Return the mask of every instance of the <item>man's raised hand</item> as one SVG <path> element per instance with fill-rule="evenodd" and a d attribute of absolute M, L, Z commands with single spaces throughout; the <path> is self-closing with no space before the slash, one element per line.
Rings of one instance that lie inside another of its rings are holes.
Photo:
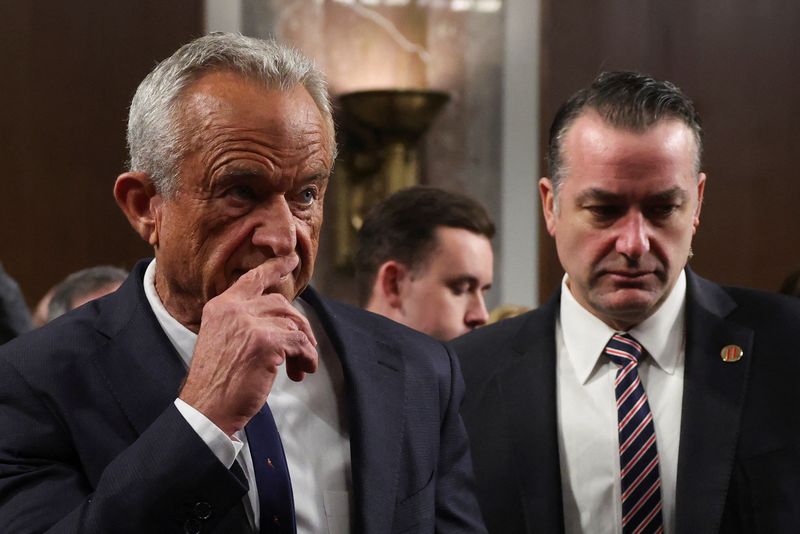
<path fill-rule="evenodd" d="M 186 382 L 179 396 L 182 400 L 201 412 L 228 435 L 240 430 L 265 403 L 275 379 L 279 366 L 285 362 L 287 375 L 295 381 L 303 380 L 304 374 L 314 372 L 317 367 L 316 339 L 306 318 L 296 310 L 284 296 L 276 292 L 269 292 L 284 276 L 290 276 L 298 261 L 296 255 L 270 259 L 241 276 L 230 288 L 208 302 L 204 308 L 196 346 Z"/>

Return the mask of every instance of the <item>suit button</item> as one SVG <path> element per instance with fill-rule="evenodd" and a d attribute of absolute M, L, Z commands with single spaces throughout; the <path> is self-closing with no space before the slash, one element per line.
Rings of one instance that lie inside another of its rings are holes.
<path fill-rule="evenodd" d="M 212 507 L 208 502 L 201 501 L 194 504 L 194 514 L 196 518 L 201 520 L 205 520 L 211 517 L 212 513 Z"/>
<path fill-rule="evenodd" d="M 187 534 L 200 534 L 203 529 L 203 524 L 197 519 L 191 517 L 183 523 L 183 531 Z"/>

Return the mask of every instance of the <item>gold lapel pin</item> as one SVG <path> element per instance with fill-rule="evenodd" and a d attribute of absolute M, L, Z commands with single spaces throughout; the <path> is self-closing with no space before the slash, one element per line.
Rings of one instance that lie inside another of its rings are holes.
<path fill-rule="evenodd" d="M 728 345 L 723 347 L 720 354 L 723 361 L 726 362 L 735 362 L 740 360 L 744 354 L 743 350 L 740 346 L 736 345 Z"/>

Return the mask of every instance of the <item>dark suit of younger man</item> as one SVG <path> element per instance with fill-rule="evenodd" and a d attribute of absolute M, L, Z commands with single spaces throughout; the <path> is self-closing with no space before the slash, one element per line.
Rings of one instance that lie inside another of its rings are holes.
<path fill-rule="evenodd" d="M 800 533 L 800 428 L 798 382 L 800 375 L 800 303 L 791 299 L 747 289 L 724 288 L 699 277 L 687 269 L 686 338 L 684 384 L 676 499 L 676 534 L 725 533 Z M 564 530 L 557 427 L 555 326 L 560 300 L 557 293 L 545 306 L 526 314 L 476 331 L 454 341 L 466 382 L 466 397 L 462 412 L 472 443 L 472 453 L 480 503 L 488 529 L 494 533 L 556 533 Z M 724 362 L 719 354 L 723 346 L 740 345 L 745 355 L 737 362 Z"/>
<path fill-rule="evenodd" d="M 39 330 L 2 347 L 0 357 L 0 532 L 20 534 L 37 532 L 116 533 L 250 532 L 242 501 L 248 487 L 235 471 L 226 470 L 172 404 L 187 372 L 148 305 L 141 282 L 147 262 L 141 262 L 118 292 L 86 305 Z M 353 530 L 360 533 L 423 532 L 484 532 L 474 498 L 467 440 L 458 411 L 463 389 L 456 359 L 441 343 L 373 314 L 324 299 L 308 288 L 301 297 L 314 307 L 340 356 L 344 371 L 350 431 L 354 501 Z"/>

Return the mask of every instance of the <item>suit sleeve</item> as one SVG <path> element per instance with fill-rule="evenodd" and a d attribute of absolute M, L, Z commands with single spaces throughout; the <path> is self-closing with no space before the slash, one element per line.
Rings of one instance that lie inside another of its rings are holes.
<path fill-rule="evenodd" d="M 241 499 L 246 491 L 246 484 L 222 465 L 172 404 L 132 443 L 119 445 L 120 453 L 106 463 L 95 457 L 105 453 L 105 447 L 77 452 L 71 433 L 82 430 L 66 426 L 49 404 L 26 381 L 13 365 L 0 358 L 0 532 L 20 534 L 36 532 L 98 534 L 103 533 L 182 532 L 197 524 L 205 532 L 214 528 Z M 112 436 L 97 436 L 101 441 L 120 439 Z M 74 410 L 93 409 L 85 406 L 73 406 Z"/>
<path fill-rule="evenodd" d="M 465 427 L 459 413 L 464 394 L 464 385 L 458 361 L 448 346 L 447 353 L 450 365 L 449 382 L 446 386 L 449 391 L 442 418 L 436 494 L 436 533 L 482 533 L 486 532 L 476 497 L 469 445 Z"/>

